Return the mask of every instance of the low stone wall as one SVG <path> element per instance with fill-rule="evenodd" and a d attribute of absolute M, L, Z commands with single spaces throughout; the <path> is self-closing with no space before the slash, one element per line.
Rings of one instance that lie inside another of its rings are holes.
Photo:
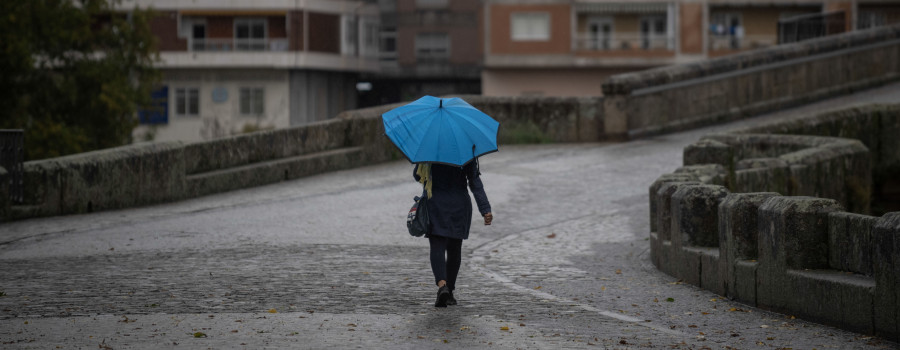
<path fill-rule="evenodd" d="M 610 136 L 624 139 L 675 131 L 703 125 L 747 117 L 873 86 L 900 79 L 900 24 L 870 30 L 858 31 L 759 50 L 688 64 L 670 66 L 613 76 L 603 83 L 605 126 Z"/>
<path fill-rule="evenodd" d="M 900 211 L 877 217 L 860 214 L 867 212 L 872 170 L 888 173 L 900 152 L 894 131 L 900 124 L 900 105 L 876 105 L 832 112 L 792 121 L 770 124 L 726 134 L 710 135 L 684 149 L 684 167 L 662 176 L 650 186 L 651 260 L 661 270 L 684 281 L 746 303 L 859 332 L 874 333 L 893 340 L 900 340 L 897 325 L 900 320 Z M 831 136 L 859 136 L 863 141 Z M 812 135 L 772 134 L 768 132 L 803 133 Z M 866 145 L 877 148 L 871 153 Z"/>
<path fill-rule="evenodd" d="M 0 221 L 124 208 L 166 202 L 266 184 L 332 171 L 362 166 L 384 161 L 404 159 L 402 155 L 384 135 L 381 114 L 401 104 L 395 104 L 345 112 L 333 119 L 299 127 L 258 132 L 204 142 L 185 144 L 178 142 L 139 144 L 57 158 L 25 163 L 25 205 L 10 205 L 9 196 L 0 192 Z M 603 133 L 601 99 L 581 98 L 506 98 L 463 96 L 467 101 L 495 118 L 503 124 L 500 135 L 501 143 L 526 142 L 573 142 L 598 141 Z"/>

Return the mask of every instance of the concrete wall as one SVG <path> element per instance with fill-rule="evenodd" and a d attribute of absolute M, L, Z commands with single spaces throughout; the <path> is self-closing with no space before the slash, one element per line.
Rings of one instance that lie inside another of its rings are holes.
<path fill-rule="evenodd" d="M 625 139 L 674 131 L 702 125 L 742 118 L 876 85 L 900 79 L 900 25 L 854 32 L 689 64 L 669 66 L 613 76 L 602 84 L 607 132 L 612 136 Z"/>
<path fill-rule="evenodd" d="M 900 312 L 900 211 L 877 217 L 867 216 L 872 171 L 887 174 L 896 170 L 900 151 L 900 105 L 874 105 L 830 112 L 793 121 L 776 123 L 740 130 L 730 134 L 710 135 L 684 149 L 684 167 L 662 176 L 650 186 L 651 260 L 661 270 L 684 281 L 746 303 L 859 332 L 881 335 L 895 341 L 900 339 L 897 326 Z"/>

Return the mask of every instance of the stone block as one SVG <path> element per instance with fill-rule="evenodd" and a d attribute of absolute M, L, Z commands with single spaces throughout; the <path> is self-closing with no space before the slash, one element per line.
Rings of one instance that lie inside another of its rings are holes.
<path fill-rule="evenodd" d="M 877 219 L 876 217 L 845 212 L 833 212 L 828 215 L 829 222 L 828 227 L 829 249 L 829 267 L 838 270 L 848 271 L 871 276 L 873 272 L 872 265 L 873 248 L 872 227 Z"/>
<path fill-rule="evenodd" d="M 836 326 L 841 324 L 841 289 L 838 283 L 824 275 L 839 274 L 840 272 L 832 270 L 812 270 L 808 271 L 798 270 L 788 270 L 787 274 L 792 296 L 787 302 L 787 307 L 779 310 L 809 320 Z"/>
<path fill-rule="evenodd" d="M 703 288 L 720 295 L 726 295 L 724 272 L 720 268 L 720 257 L 718 247 L 714 248 L 696 248 L 700 253 L 700 286 Z"/>
<path fill-rule="evenodd" d="M 756 274 L 765 278 L 757 278 L 757 305 L 783 311 L 791 302 L 794 292 L 785 274 L 788 269 L 819 269 L 828 267 L 828 235 L 827 231 L 828 213 L 843 210 L 835 200 L 807 197 L 785 197 L 777 196 L 766 199 L 759 208 L 758 217 L 759 236 L 758 241 L 758 257 L 760 264 Z"/>
<path fill-rule="evenodd" d="M 675 174 L 689 174 L 701 183 L 714 185 L 727 186 L 728 172 L 721 164 L 699 164 L 697 165 L 692 165 L 680 167 L 676 169 Z"/>
<path fill-rule="evenodd" d="M 672 215 L 671 196 L 682 186 L 695 185 L 699 185 L 699 182 L 686 181 L 684 182 L 668 182 L 661 184 L 656 194 L 657 206 L 656 204 L 657 214 L 656 218 L 657 222 L 656 231 L 662 241 L 668 241 L 672 240 L 671 232 L 672 220 Z"/>
<path fill-rule="evenodd" d="M 735 192 L 775 192 L 784 194 L 788 193 L 789 173 L 789 165 L 784 160 L 777 158 L 752 158 L 740 160 L 736 163 L 735 178 L 734 184 Z"/>
<path fill-rule="evenodd" d="M 878 134 L 879 140 L 878 159 L 875 160 L 876 168 L 876 172 L 880 174 L 885 173 L 895 173 L 900 170 L 900 137 L 896 137 L 900 134 L 900 106 L 896 105 L 884 106 L 881 110 L 877 112 L 880 126 Z"/>
<path fill-rule="evenodd" d="M 752 306 L 757 306 L 756 299 L 757 272 L 758 262 L 755 260 L 738 260 L 733 264 L 734 268 L 733 273 L 733 283 L 727 291 L 726 296 L 748 304 Z"/>
<path fill-rule="evenodd" d="M 676 276 L 675 268 L 678 266 L 675 260 L 677 256 L 674 252 L 674 248 L 671 241 L 660 240 L 659 248 L 658 253 L 658 259 L 659 263 L 658 268 L 667 274 L 672 276 Z"/>
<path fill-rule="evenodd" d="M 686 185 L 680 187 L 671 197 L 672 218 L 673 222 L 671 229 L 672 239 L 676 247 L 683 246 L 708 247 L 718 247 L 718 207 L 729 191 L 722 186 L 710 185 Z"/>
<path fill-rule="evenodd" d="M 687 173 L 679 173 L 671 174 L 662 174 L 649 188 L 650 223 L 651 232 L 656 232 L 657 224 L 657 194 L 660 188 L 664 183 L 673 182 L 688 182 L 697 180 L 694 175 Z"/>
<path fill-rule="evenodd" d="M 729 145 L 719 141 L 708 139 L 703 139 L 684 148 L 683 155 L 683 165 L 710 164 L 719 164 L 729 171 L 734 170 L 734 164 L 735 151 L 733 147 Z"/>
<path fill-rule="evenodd" d="M 722 272 L 726 291 L 726 295 L 735 295 L 738 282 L 735 271 L 737 262 L 747 259 L 753 260 L 757 259 L 758 239 L 758 208 L 765 200 L 778 195 L 777 193 L 763 193 L 732 193 L 727 195 L 719 206 L 718 212 L 719 218 L 718 223 L 719 245 L 719 267 Z M 751 288 L 755 290 L 755 285 Z"/>
<path fill-rule="evenodd" d="M 894 341 L 900 341 L 900 328 L 897 327 L 900 320 L 900 212 L 892 212 L 884 215 L 876 221 L 872 231 L 875 246 L 873 260 L 874 277 L 876 282 L 874 314 L 875 330 L 876 334 Z"/>
<path fill-rule="evenodd" d="M 693 247 L 686 247 L 679 249 L 673 245 L 674 249 L 673 253 L 675 254 L 674 258 L 670 256 L 670 261 L 674 262 L 673 271 L 672 275 L 680 279 L 685 283 L 688 283 L 695 286 L 701 286 L 701 257 L 702 253 L 700 249 Z"/>
<path fill-rule="evenodd" d="M 873 320 L 874 306 L 875 282 L 873 278 L 856 275 L 849 275 L 845 274 L 839 277 L 842 281 L 840 288 L 841 290 L 841 328 L 847 329 L 856 332 L 867 334 L 874 334 L 874 318 Z"/>
<path fill-rule="evenodd" d="M 10 211 L 11 203 L 9 187 L 10 179 L 10 175 L 4 167 L 0 167 L 0 222 L 6 222 L 10 217 Z"/>

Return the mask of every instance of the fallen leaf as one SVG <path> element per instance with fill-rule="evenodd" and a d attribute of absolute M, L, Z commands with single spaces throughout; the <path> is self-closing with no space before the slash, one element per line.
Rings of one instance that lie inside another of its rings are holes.
<path fill-rule="evenodd" d="M 204 338 L 208 336 L 204 333 L 200 332 L 197 332 L 193 334 L 193 337 L 198 338 Z"/>
<path fill-rule="evenodd" d="M 769 326 L 767 325 L 761 325 L 760 328 L 769 328 Z"/>
<path fill-rule="evenodd" d="M 605 291 L 606 287 L 605 286 L 601 286 L 601 291 Z"/>
<path fill-rule="evenodd" d="M 357 327 L 357 325 L 352 323 L 348 323 L 347 326 L 350 327 Z"/>
<path fill-rule="evenodd" d="M 533 288 L 536 290 L 538 290 L 542 288 L 542 286 L 538 286 Z"/>
<path fill-rule="evenodd" d="M 622 274 L 621 269 L 616 269 L 615 273 L 617 274 L 621 274 L 621 272 Z"/>
<path fill-rule="evenodd" d="M 500 330 L 505 331 L 509 331 L 509 327 L 505 326 L 501 327 L 500 326 Z"/>
<path fill-rule="evenodd" d="M 270 309 L 269 308 L 268 313 L 277 313 L 277 310 L 274 308 Z"/>
<path fill-rule="evenodd" d="M 526 325 L 524 323 L 520 323 L 519 326 L 523 327 Z"/>
<path fill-rule="evenodd" d="M 460 328 L 461 331 L 468 330 L 469 328 L 468 326 L 464 326 Z"/>
<path fill-rule="evenodd" d="M 654 298 L 653 301 L 654 302 L 659 302 L 658 298 Z"/>
<path fill-rule="evenodd" d="M 690 325 L 687 327 L 692 328 L 698 328 L 698 326 L 694 325 Z"/>
<path fill-rule="evenodd" d="M 676 299 L 670 297 L 665 300 L 668 302 L 674 302 L 675 300 Z"/>

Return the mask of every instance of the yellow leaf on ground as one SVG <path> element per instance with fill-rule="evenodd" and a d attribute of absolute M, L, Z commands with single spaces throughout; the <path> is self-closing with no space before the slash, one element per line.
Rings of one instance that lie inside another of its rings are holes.
<path fill-rule="evenodd" d="M 500 330 L 505 331 L 509 331 L 509 327 L 505 326 L 501 327 L 500 326 Z"/>
<path fill-rule="evenodd" d="M 536 290 L 538 290 L 542 288 L 542 286 L 538 286 L 533 288 Z"/>
<path fill-rule="evenodd" d="M 269 308 L 268 313 L 277 313 L 277 310 L 274 308 L 270 309 Z"/>

